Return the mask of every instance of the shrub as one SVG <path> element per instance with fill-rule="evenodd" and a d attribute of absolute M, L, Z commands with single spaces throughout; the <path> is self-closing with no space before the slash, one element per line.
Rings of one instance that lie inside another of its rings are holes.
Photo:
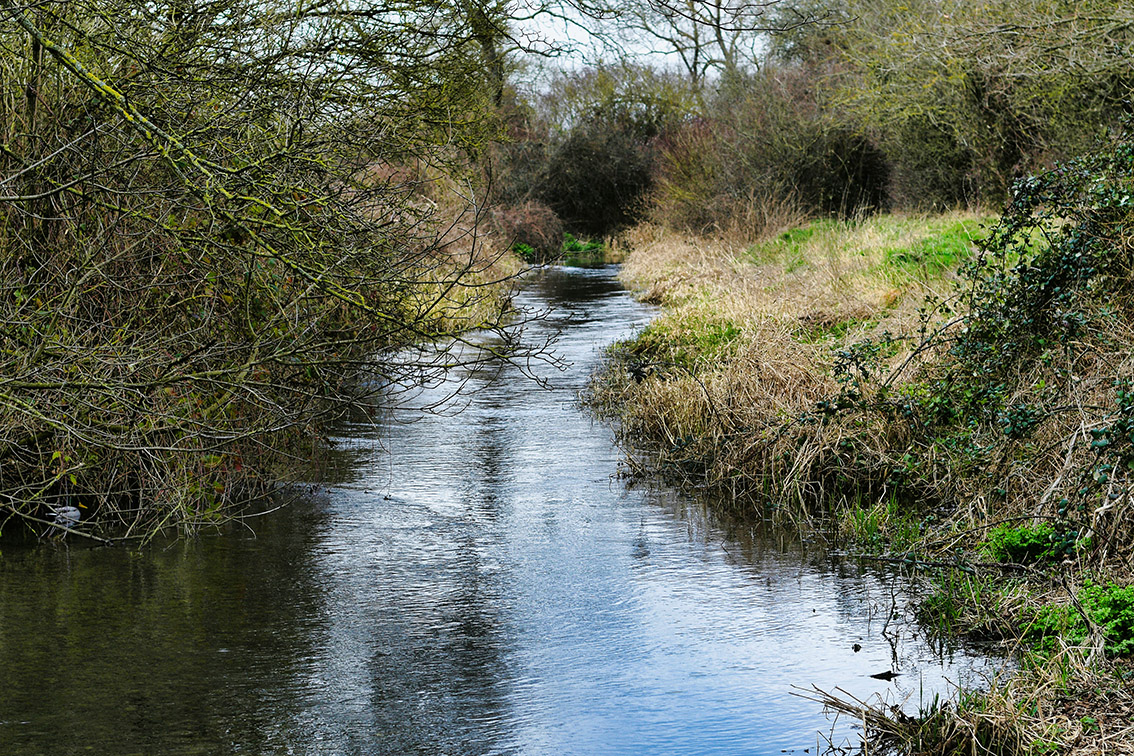
<path fill-rule="evenodd" d="M 827 111 L 808 70 L 770 67 L 759 74 L 731 76 L 708 101 L 703 117 L 685 122 L 659 139 L 658 181 L 653 195 L 655 219 L 673 228 L 697 231 L 728 229 L 736 217 L 749 215 L 748 206 L 755 199 L 782 201 L 787 196 L 805 213 L 846 217 L 888 205 L 889 166 L 885 155 L 867 138 Z"/>
<path fill-rule="evenodd" d="M 546 162 L 532 195 L 556 211 L 569 231 L 590 236 L 607 236 L 641 219 L 647 193 L 655 185 L 655 139 L 687 118 L 694 104 L 690 86 L 671 76 L 646 67 L 627 65 L 612 67 L 596 67 L 557 78 L 541 105 L 551 129 L 546 154 Z"/>
<path fill-rule="evenodd" d="M 1062 555 L 1054 551 L 1055 530 L 1050 524 L 1043 524 L 1036 526 L 1025 525 L 1014 527 L 1006 524 L 993 529 L 988 536 L 986 548 L 991 557 L 999 561 L 1022 564 L 1055 559 Z"/>
<path fill-rule="evenodd" d="M 520 254 L 530 260 L 545 260 L 556 256 L 564 233 L 563 224 L 558 215 L 548 206 L 533 200 L 516 206 L 507 206 L 496 210 L 493 215 L 493 225 L 496 232 L 515 249 L 517 245 L 530 250 L 530 257 Z"/>
<path fill-rule="evenodd" d="M 1123 656 L 1134 653 L 1134 585 L 1120 586 L 1113 582 L 1103 585 L 1088 582 L 1078 593 L 1077 600 L 1083 611 L 1103 634 L 1105 652 L 1112 655 Z M 1087 641 L 1090 633 L 1082 615 L 1075 607 L 1046 605 L 1038 610 L 1026 630 L 1026 637 L 1041 650 L 1049 651 L 1055 649 L 1055 638 L 1062 637 L 1071 644 L 1081 644 Z"/>
<path fill-rule="evenodd" d="M 887 129 L 882 139 L 890 167 L 888 197 L 895 206 L 914 211 L 931 211 L 976 205 L 980 200 L 979 182 L 975 166 L 976 159 L 972 151 L 959 142 L 955 135 L 925 118 L 912 119 Z"/>
<path fill-rule="evenodd" d="M 868 139 L 843 126 L 830 127 L 820 126 L 809 133 L 805 131 L 799 136 L 807 141 L 793 169 L 792 183 L 805 207 L 823 214 L 847 218 L 861 212 L 883 209 L 889 204 L 887 190 L 890 174 L 890 167 L 886 155 Z"/>
<path fill-rule="evenodd" d="M 554 146 L 549 157 L 546 179 L 540 190 L 540 198 L 564 220 L 566 227 L 588 235 L 607 235 L 631 224 L 640 217 L 642 199 L 653 183 L 651 154 L 642 135 L 636 134 L 632 126 L 613 114 L 597 112 Z"/>
<path fill-rule="evenodd" d="M 1114 583 L 1104 585 L 1089 584 L 1080 592 L 1080 600 L 1089 616 L 1102 630 L 1105 638 L 1107 652 L 1116 655 L 1125 655 L 1134 653 L 1134 584 L 1122 587 Z"/>

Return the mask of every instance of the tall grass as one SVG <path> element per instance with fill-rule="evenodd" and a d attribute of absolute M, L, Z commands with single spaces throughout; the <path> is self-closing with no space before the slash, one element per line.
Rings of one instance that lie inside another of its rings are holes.
<path fill-rule="evenodd" d="M 783 230 L 757 243 L 737 246 L 726 238 L 684 238 L 658 227 L 639 227 L 622 239 L 632 251 L 623 269 L 623 279 L 645 298 L 667 306 L 663 315 L 632 340 L 616 347 L 610 372 L 595 385 L 595 403 L 619 418 L 624 434 L 652 448 L 657 469 L 693 484 L 729 493 L 741 508 L 774 501 L 780 517 L 804 518 L 807 508 L 790 510 L 782 502 L 815 503 L 833 491 L 852 491 L 868 511 L 902 491 L 899 429 L 879 422 L 852 427 L 828 422 L 820 404 L 840 389 L 831 368 L 839 351 L 870 334 L 916 331 L 921 321 L 920 307 L 927 296 L 946 296 L 954 278 L 951 265 L 972 256 L 981 231 L 981 216 L 958 212 L 932 219 L 884 215 L 847 221 L 821 220 Z M 894 343 L 883 361 L 898 365 L 907 355 L 905 343 Z"/>

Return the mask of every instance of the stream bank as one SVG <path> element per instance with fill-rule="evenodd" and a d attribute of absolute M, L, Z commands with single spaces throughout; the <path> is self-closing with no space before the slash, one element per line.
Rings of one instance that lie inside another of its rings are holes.
<path fill-rule="evenodd" d="M 988 301 L 1041 310 L 1051 254 L 1039 248 L 1033 267 L 1010 268 L 995 250 L 1019 250 L 1020 228 L 1040 239 L 1040 229 L 984 222 L 970 213 L 933 217 L 878 216 L 849 222 L 817 221 L 740 250 L 720 240 L 687 238 L 647 226 L 630 231 L 623 279 L 645 299 L 663 305 L 663 315 L 611 351 L 607 369 L 592 387 L 591 401 L 600 413 L 615 419 L 639 470 L 658 475 L 689 490 L 712 492 L 734 516 L 754 521 L 769 519 L 823 543 L 894 563 L 920 576 L 927 588 L 915 611 L 926 626 L 951 635 L 1000 641 L 1017 654 L 1022 670 L 987 691 L 909 719 L 850 704 L 881 740 L 925 753 L 1130 753 L 1134 746 L 1131 653 L 1134 649 L 1134 593 L 1128 495 L 1121 464 L 1098 459 L 1116 447 L 1131 394 L 1121 383 L 1130 355 L 1128 317 L 1084 288 L 1073 303 L 1096 329 L 1062 353 L 1049 345 L 1029 371 L 1014 372 L 996 362 L 1034 355 L 1025 315 L 994 311 Z M 1075 442 L 1091 428 L 1095 444 Z"/>
<path fill-rule="evenodd" d="M 507 366 L 484 361 L 399 400 L 397 411 L 339 426 L 322 478 L 282 510 L 215 535 L 154 544 L 142 550 L 85 548 L 79 543 L 3 544 L 0 569 L 0 750 L 9 755 L 103 753 L 222 754 L 250 753 L 508 756 L 654 754 L 775 756 L 856 747 L 862 735 L 854 718 L 825 716 L 822 705 L 794 695 L 813 686 L 915 707 L 939 693 L 994 677 L 1001 663 L 966 645 L 927 635 L 906 613 L 907 584 L 890 565 L 842 559 L 770 528 L 721 516 L 715 507 L 661 486 L 632 483 L 619 474 L 620 453 L 608 428 L 593 421 L 577 402 L 605 346 L 644 327 L 656 310 L 633 299 L 615 280 L 616 269 L 549 268 L 534 276 L 517 303 L 550 316 L 530 324 L 532 338 L 554 336 L 566 368 L 545 374 L 548 391 Z"/>

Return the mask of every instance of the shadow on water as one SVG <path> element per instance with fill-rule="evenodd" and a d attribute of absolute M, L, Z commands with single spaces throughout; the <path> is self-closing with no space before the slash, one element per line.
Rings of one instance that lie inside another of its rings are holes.
<path fill-rule="evenodd" d="M 567 368 L 547 371 L 548 391 L 510 370 L 475 369 L 454 377 L 468 382 L 463 413 L 422 413 L 453 386 L 426 386 L 408 405 L 339 429 L 318 494 L 302 497 L 283 511 L 224 534 L 145 550 L 5 545 L 0 563 L 0 753 L 321 754 L 551 755 L 815 753 L 820 729 L 841 746 L 858 741 L 853 723 L 827 723 L 817 705 L 792 696 L 792 686 L 840 687 L 860 697 L 886 692 L 893 700 L 928 698 L 995 666 L 963 648 L 932 648 L 900 611 L 906 598 L 892 574 L 838 559 L 736 521 L 718 519 L 702 504 L 660 488 L 629 488 L 615 476 L 619 455 L 609 431 L 580 412 L 576 400 L 603 346 L 645 324 L 653 312 L 621 291 L 610 270 L 550 269 L 533 277 L 522 304 L 551 315 L 532 329 L 564 329 L 557 346 Z M 888 684 L 868 676 L 895 666 L 904 674 Z"/>

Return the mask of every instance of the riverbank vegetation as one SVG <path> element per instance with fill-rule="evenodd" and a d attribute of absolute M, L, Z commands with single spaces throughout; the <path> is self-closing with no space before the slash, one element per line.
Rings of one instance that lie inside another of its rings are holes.
<path fill-rule="evenodd" d="M 533 355 L 508 304 L 518 259 L 586 262 L 626 253 L 625 279 L 666 312 L 632 341 L 618 346 L 592 401 L 619 422 L 636 464 L 720 497 L 732 507 L 935 577 L 920 611 L 927 626 L 1010 641 L 1024 650 L 1024 674 L 912 722 L 868 713 L 868 725 L 933 753 L 1121 752 L 1132 740 L 1127 704 L 1133 559 L 1134 389 L 1131 227 L 1131 8 L 1119 2 L 869 2 L 675 5 L 656 1 L 563 4 L 328 2 L 64 0 L 0 6 L 0 522 L 15 519 L 44 534 L 81 520 L 80 532 L 147 537 L 169 526 L 188 532 L 225 519 L 310 457 L 323 427 L 379 391 L 441 375 L 467 352 L 442 349 L 473 327 L 498 331 L 501 358 Z M 518 25 L 542 13 L 615 40 L 607 22 L 678 63 L 630 57 L 531 76 L 535 61 L 563 51 Z"/>
<path fill-rule="evenodd" d="M 286 4 L 227 2 L 143 4 L 70 0 L 3 7 L 0 31 L 0 395 L 0 523 L 14 519 L 51 534 L 50 520 L 119 536 L 148 536 L 167 526 L 190 532 L 229 516 L 307 458 L 321 428 L 378 388 L 434 376 L 458 358 L 444 350 L 401 351 L 407 345 L 445 343 L 471 327 L 501 330 L 505 352 L 516 344 L 505 330 L 510 280 L 518 267 L 477 231 L 485 223 L 475 155 L 498 130 L 476 25 L 460 4 Z"/>
<path fill-rule="evenodd" d="M 954 703 L 941 703 L 913 718 L 818 694 L 826 704 L 863 716 L 878 739 L 918 753 L 1129 753 L 1133 741 L 1134 543 L 1129 475 L 1134 468 L 1131 272 L 1129 177 L 1134 173 L 1134 144 L 1120 131 L 1086 154 L 1020 180 L 999 217 L 964 211 L 926 216 L 895 214 L 803 221 L 785 218 L 785 230 L 748 245 L 723 237 L 692 237 L 654 226 L 640 226 L 626 236 L 631 252 L 623 272 L 628 283 L 665 309 L 655 322 L 611 352 L 610 366 L 591 394 L 596 407 L 617 419 L 635 466 L 711 495 L 748 516 L 780 523 L 837 547 L 902 566 L 923 578 L 927 589 L 916 611 L 929 630 L 999 642 L 1020 655 L 1020 670 Z"/>
<path fill-rule="evenodd" d="M 1134 575 L 1131 487 L 1134 310 L 1130 310 L 1130 154 L 1129 9 L 1112 2 L 1059 5 L 944 3 L 780 3 L 763 19 L 778 28 L 754 66 L 736 62 L 744 44 L 718 45 L 726 35 L 704 35 L 702 65 L 668 77 L 630 65 L 581 71 L 531 111 L 543 118 L 545 153 L 561 160 L 587 145 L 589 159 L 576 184 L 617 186 L 587 232 L 612 235 L 628 254 L 622 275 L 629 285 L 664 308 L 657 320 L 611 353 L 610 367 L 596 382 L 589 401 L 619 424 L 632 468 L 700 491 L 754 519 L 770 520 L 866 557 L 894 563 L 918 575 L 927 588 L 917 611 L 928 629 L 1003 643 L 1020 658 L 1020 670 L 913 719 L 851 702 L 825 701 L 862 716 L 879 740 L 917 753 L 1130 753 L 1132 744 L 1130 585 Z M 511 185 L 577 231 L 572 215 L 544 187 L 545 172 L 526 171 Z M 697 52 L 696 35 L 671 34 L 670 43 Z M 695 13 L 673 23 L 697 27 Z"/>
<path fill-rule="evenodd" d="M 624 273 L 628 282 L 665 309 L 657 320 L 611 352 L 610 367 L 593 388 L 591 402 L 618 421 L 633 468 L 694 489 L 754 520 L 770 520 L 837 548 L 901 566 L 925 584 L 916 611 L 928 631 L 1000 643 L 1020 658 L 1020 669 L 991 682 L 991 690 L 937 705 L 917 719 L 827 696 L 819 700 L 865 718 L 878 739 L 916 753 L 969 753 L 974 743 L 990 753 L 1125 753 L 1134 705 L 1131 698 L 1134 542 L 1125 492 L 1125 421 L 1132 316 L 1114 298 L 1128 270 L 1119 250 L 1092 247 L 1109 262 L 1080 263 L 1081 242 L 1102 216 L 1069 186 L 1074 199 L 1055 217 L 1021 200 L 1000 220 L 963 212 L 927 217 L 889 215 L 843 221 L 809 221 L 747 248 L 650 228 L 637 228 Z M 1098 178 L 1109 157 L 1077 175 Z M 1075 337 L 1057 337 L 1064 320 L 1078 330 Z M 1073 282 L 1049 274 L 1066 268 L 1072 259 Z M 1055 186 L 1074 169 L 1041 178 Z"/>

